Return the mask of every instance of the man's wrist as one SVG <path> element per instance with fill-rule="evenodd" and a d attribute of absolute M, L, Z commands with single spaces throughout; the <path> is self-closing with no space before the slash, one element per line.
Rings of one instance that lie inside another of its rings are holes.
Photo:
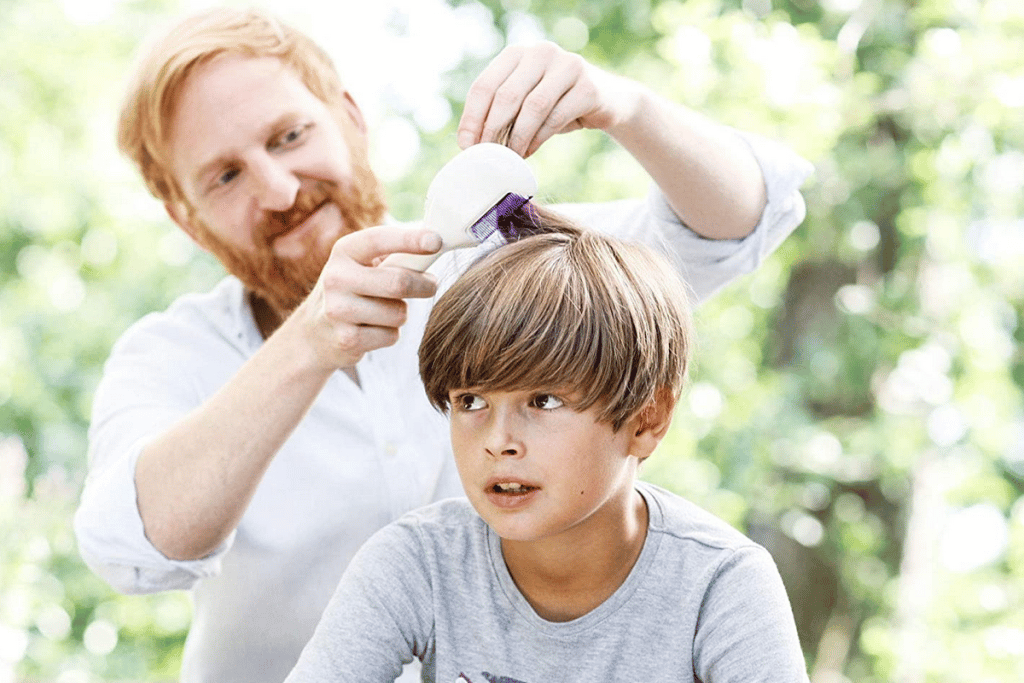
<path fill-rule="evenodd" d="M 311 381 L 325 382 L 330 375 L 339 368 L 330 362 L 328 354 L 324 353 L 323 345 L 317 333 L 315 317 L 310 314 L 308 301 L 304 301 L 291 313 L 265 342 L 278 358 L 278 362 L 291 367 L 294 376 L 308 376 Z"/>

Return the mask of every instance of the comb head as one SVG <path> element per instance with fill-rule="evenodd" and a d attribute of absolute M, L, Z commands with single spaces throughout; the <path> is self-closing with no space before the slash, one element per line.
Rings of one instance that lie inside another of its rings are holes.
<path fill-rule="evenodd" d="M 509 193 L 470 227 L 470 232 L 478 241 L 482 242 L 489 238 L 496 230 L 501 232 L 502 236 L 506 242 L 515 241 L 518 237 L 514 221 L 509 219 L 527 203 L 530 199 L 514 193 Z"/>

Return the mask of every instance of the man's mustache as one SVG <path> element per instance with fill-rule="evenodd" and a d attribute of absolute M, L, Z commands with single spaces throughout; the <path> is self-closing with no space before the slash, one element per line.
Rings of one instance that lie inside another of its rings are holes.
<path fill-rule="evenodd" d="M 268 247 L 280 236 L 289 232 L 304 221 L 311 214 L 330 199 L 333 193 L 328 183 L 318 182 L 307 189 L 300 188 L 293 204 L 290 208 L 284 211 L 269 211 L 258 227 L 257 233 Z"/>

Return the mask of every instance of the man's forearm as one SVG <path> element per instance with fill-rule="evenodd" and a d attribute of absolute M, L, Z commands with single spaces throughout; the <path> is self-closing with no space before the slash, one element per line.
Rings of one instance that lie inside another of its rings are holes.
<path fill-rule="evenodd" d="M 139 457 L 135 473 L 138 506 L 148 540 L 167 557 L 177 560 L 196 560 L 213 552 L 237 526 L 269 464 L 315 400 L 332 373 L 298 353 L 292 330 L 287 324 L 275 333 L 216 394 L 147 446 Z"/>
<path fill-rule="evenodd" d="M 215 395 L 154 441 L 140 454 L 135 474 L 139 510 L 149 541 L 171 559 L 196 559 L 212 553 L 237 526 L 270 463 L 337 369 L 353 368 L 366 352 L 395 343 L 406 316 L 405 299 L 429 297 L 437 290 L 433 276 L 397 268 L 375 268 L 375 259 L 397 252 L 420 254 L 436 252 L 441 245 L 439 236 L 428 231 L 395 226 L 378 226 L 351 233 L 338 240 L 312 292 L 242 367 Z"/>
<path fill-rule="evenodd" d="M 621 78 L 620 84 L 635 101 L 632 114 L 621 123 L 606 131 L 637 159 L 661 189 L 673 210 L 691 230 L 712 239 L 742 238 L 750 234 L 760 219 L 766 200 L 764 179 L 757 161 L 744 141 L 732 131 L 698 113 L 663 99 L 642 85 Z"/>

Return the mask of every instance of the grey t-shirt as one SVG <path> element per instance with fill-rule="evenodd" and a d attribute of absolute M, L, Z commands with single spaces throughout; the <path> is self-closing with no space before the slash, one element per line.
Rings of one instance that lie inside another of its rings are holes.
<path fill-rule="evenodd" d="M 585 616 L 562 624 L 539 617 L 515 586 L 502 557 L 499 539 L 464 499 L 446 501 L 412 512 L 378 532 L 356 553 L 321 621 L 286 683 L 321 681 L 393 681 L 413 656 L 423 660 L 423 680 L 445 683 L 526 683 L 702 681 L 706 683 L 803 682 L 808 680 L 789 602 L 774 562 L 768 552 L 719 519 L 683 499 L 651 484 L 637 483 L 649 509 L 649 529 L 643 550 L 627 579 L 609 599 Z"/>

